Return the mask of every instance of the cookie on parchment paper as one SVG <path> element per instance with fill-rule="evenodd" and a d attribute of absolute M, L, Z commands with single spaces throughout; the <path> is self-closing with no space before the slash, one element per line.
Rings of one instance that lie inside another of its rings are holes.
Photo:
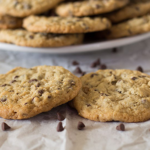
<path fill-rule="evenodd" d="M 127 21 L 123 22 L 119 24 L 113 25 L 106 33 L 106 35 L 104 31 L 104 36 L 108 39 L 113 39 L 118 38 L 131 36 L 139 34 L 145 33 L 150 31 L 150 16 L 148 13 L 148 15 L 137 18 L 131 19 Z"/>
<path fill-rule="evenodd" d="M 142 16 L 147 14 L 150 13 L 150 0 L 131 0 L 131 3 L 125 7 L 121 9 L 111 13 L 105 16 L 109 19 L 114 23 L 117 23 L 122 21 L 125 20 L 133 18 Z"/>
<path fill-rule="evenodd" d="M 85 0 L 81 1 L 71 2 L 61 4 L 56 7 L 56 13 L 60 16 L 66 17 L 69 16 L 75 16 L 79 17 L 84 16 L 89 16 L 99 14 L 107 13 L 117 9 L 121 8 L 129 3 L 129 0 Z"/>
<path fill-rule="evenodd" d="M 45 12 L 50 9 L 54 8 L 59 2 L 64 1 L 62 0 L 0 0 L 0 13 L 5 14 L 6 14 L 17 17 L 24 17 L 35 14 L 39 14 Z"/>
<path fill-rule="evenodd" d="M 79 115 L 90 120 L 106 122 L 107 121 L 112 121 L 135 122 L 140 122 L 145 121 L 150 119 L 150 76 L 146 74 L 142 73 L 138 71 L 124 70 L 99 70 L 98 72 L 92 73 L 87 74 L 81 77 L 82 84 L 82 88 L 74 100 L 70 102 L 73 107 L 78 111 Z"/>
<path fill-rule="evenodd" d="M 19 29 L 13 30 L 9 30 L 5 29 L 7 30 L 0 30 L 0 42 L 9 43 L 11 43 L 19 46 L 36 47 L 61 47 L 65 46 L 74 45 L 82 43 L 84 37 L 83 34 L 65 34 L 67 35 L 62 34 L 58 34 L 42 33 L 34 33 L 24 30 Z"/>
<path fill-rule="evenodd" d="M 92 18 L 88 17 L 81 18 L 73 17 L 66 17 L 68 18 L 60 17 L 48 17 L 34 16 L 30 16 L 25 19 L 24 18 L 23 24 L 24 28 L 25 28 L 29 31 L 34 32 L 38 32 L 55 33 L 65 33 L 63 34 L 70 33 L 85 33 L 90 32 L 99 31 L 107 29 L 111 27 L 111 24 L 109 20 L 105 18 L 97 17 Z"/>
<path fill-rule="evenodd" d="M 78 92 L 81 87 L 81 83 L 80 79 L 62 67 L 56 66 L 38 66 L 29 69 L 25 68 L 18 67 L 10 71 L 2 76 L 0 76 L 0 116 L 7 119 L 25 119 L 30 118 L 34 116 L 43 112 L 47 112 L 53 108 L 65 103 L 71 100 L 76 96 Z"/>

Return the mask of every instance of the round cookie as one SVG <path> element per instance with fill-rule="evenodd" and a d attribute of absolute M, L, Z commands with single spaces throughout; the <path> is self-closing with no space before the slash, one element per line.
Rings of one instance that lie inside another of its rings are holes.
<path fill-rule="evenodd" d="M 22 19 L 21 19 L 7 15 L 4 15 L 0 14 L 0 29 L 10 29 L 21 28 L 22 26 Z"/>
<path fill-rule="evenodd" d="M 0 76 L 0 116 L 7 119 L 25 119 L 30 118 L 34 116 L 43 112 L 47 112 L 53 108 L 65 103 L 71 100 L 76 96 L 78 92 L 81 87 L 81 83 L 80 79 L 62 67 L 56 66 L 39 66 L 28 69 L 19 67 L 12 70 L 2 76 Z"/>
<path fill-rule="evenodd" d="M 77 17 L 85 16 L 89 16 L 99 14 L 107 13 L 120 8 L 128 4 L 129 0 L 85 0 L 81 1 L 65 3 L 61 4 L 57 6 L 55 12 L 60 16 L 66 17 L 69 16 L 79 16 Z"/>
<path fill-rule="evenodd" d="M 130 4 L 125 7 L 121 9 L 111 13 L 105 16 L 107 17 L 107 18 L 111 20 L 111 22 L 116 23 L 121 22 L 121 21 L 133 18 L 142 16 L 147 14 L 150 13 L 150 0 L 132 0 Z"/>
<path fill-rule="evenodd" d="M 0 13 L 5 14 L 6 14 L 16 17 L 24 17 L 35 14 L 39 14 L 45 12 L 50 9 L 51 9 L 56 6 L 59 2 L 64 1 L 62 0 L 0 0 Z"/>
<path fill-rule="evenodd" d="M 10 43 L 21 46 L 34 47 L 59 47 L 73 45 L 82 43 L 83 39 L 83 34 L 65 34 L 67 35 L 59 34 L 41 33 L 34 33 L 24 30 L 19 29 L 15 30 L 9 30 L 5 29 L 7 30 L 0 30 L 0 42 L 9 43 Z"/>
<path fill-rule="evenodd" d="M 23 22 L 23 26 L 29 31 L 34 32 L 38 32 L 55 33 L 85 33 L 90 32 L 99 31 L 107 29 L 111 27 L 111 24 L 109 20 L 105 18 L 97 17 L 93 18 L 85 17 L 84 18 L 70 17 L 65 18 L 63 17 L 47 17 L 29 16 L 31 17 L 27 17 Z"/>
<path fill-rule="evenodd" d="M 74 100 L 70 102 L 73 107 L 76 108 L 80 116 L 91 120 L 104 122 L 108 121 L 112 121 L 135 122 L 140 122 L 145 121 L 150 119 L 150 76 L 146 74 L 142 73 L 138 71 L 124 70 L 99 70 L 94 73 L 90 73 L 81 77 L 82 84 L 82 88 Z"/>
<path fill-rule="evenodd" d="M 113 25 L 104 36 L 108 39 L 112 39 L 124 37 L 131 36 L 139 34 L 145 33 L 150 31 L 150 15 L 145 15 L 147 16 L 143 16 L 139 18 L 135 18 L 121 23 L 119 24 Z"/>

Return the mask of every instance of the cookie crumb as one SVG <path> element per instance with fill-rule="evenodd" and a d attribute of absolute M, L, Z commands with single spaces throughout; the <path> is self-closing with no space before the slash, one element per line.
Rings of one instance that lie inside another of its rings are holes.
<path fill-rule="evenodd" d="M 123 131 L 125 131 L 125 127 L 124 124 L 119 124 L 116 128 L 116 130 Z"/>
<path fill-rule="evenodd" d="M 86 127 L 85 126 L 83 122 L 79 122 L 78 124 L 78 128 L 77 126 L 78 130 L 82 130 Z"/>
<path fill-rule="evenodd" d="M 12 128 L 9 126 L 8 126 L 4 121 L 1 126 L 3 131 L 6 131 Z"/>

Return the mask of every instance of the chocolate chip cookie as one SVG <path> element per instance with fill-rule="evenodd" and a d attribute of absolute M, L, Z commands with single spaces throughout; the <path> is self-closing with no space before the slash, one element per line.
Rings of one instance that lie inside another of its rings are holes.
<path fill-rule="evenodd" d="M 139 17 L 147 14 L 150 13 L 150 0 L 131 0 L 130 4 L 125 7 L 121 9 L 111 13 L 105 16 L 108 17 L 113 23 L 117 23 L 120 22 L 124 20 L 130 19 L 135 17 Z"/>
<path fill-rule="evenodd" d="M 78 1 L 66 3 L 61 4 L 56 7 L 56 13 L 60 16 L 66 17 L 69 16 L 77 16 L 79 17 L 84 16 L 88 16 L 92 15 L 101 14 L 113 11 L 114 10 L 118 9 L 128 4 L 129 2 L 129 0 L 86 0 L 80 1 L 78 0 Z"/>
<path fill-rule="evenodd" d="M 70 17 L 65 18 L 63 17 L 45 17 L 33 16 L 29 16 L 31 17 L 27 17 L 23 22 L 23 26 L 29 31 L 34 32 L 38 32 L 55 33 L 85 33 L 90 32 L 99 31 L 107 29 L 111 27 L 111 24 L 109 20 L 105 18 L 97 17 L 93 18 L 85 17 L 84 18 Z"/>
<path fill-rule="evenodd" d="M 56 66 L 38 66 L 29 69 L 18 67 L 10 71 L 2 76 L 0 76 L 0 116 L 7 119 L 26 119 L 34 116 L 43 112 L 47 112 L 53 108 L 65 103 L 71 100 L 76 96 L 78 92 L 81 87 L 81 83 L 80 79 L 62 67 Z"/>
<path fill-rule="evenodd" d="M 10 29 L 21 28 L 22 26 L 22 19 L 14 17 L 8 15 L 4 15 L 0 14 L 0 29 Z"/>
<path fill-rule="evenodd" d="M 50 9 L 51 9 L 56 6 L 59 2 L 64 1 L 62 0 L 0 0 L 0 13 L 5 14 L 6 14 L 17 17 L 24 17 L 35 14 L 39 14 L 45 12 Z"/>
<path fill-rule="evenodd" d="M 104 122 L 108 121 L 112 121 L 135 122 L 140 122 L 145 121 L 150 119 L 150 76 L 146 74 L 142 73 L 138 71 L 124 70 L 99 70 L 98 72 L 92 73 L 87 74 L 81 77 L 82 84 L 82 88 L 78 94 L 72 102 L 71 100 L 71 105 L 76 108 L 79 114 L 80 115 L 85 118 L 96 121 L 100 121 Z"/>
<path fill-rule="evenodd" d="M 34 33 L 24 30 L 19 29 L 13 30 L 9 30 L 5 29 L 7 30 L 0 30 L 0 42 L 9 43 L 10 43 L 21 46 L 34 47 L 59 47 L 73 45 L 82 43 L 83 39 L 83 34 L 65 34 L 67 35 L 59 34 L 41 33 Z"/>
<path fill-rule="evenodd" d="M 143 16 L 139 18 L 135 18 L 121 23 L 119 24 L 114 25 L 108 30 L 104 36 L 108 39 L 113 39 L 123 37 L 131 36 L 139 34 L 145 33 L 150 31 L 150 15 L 145 15 L 147 16 Z"/>

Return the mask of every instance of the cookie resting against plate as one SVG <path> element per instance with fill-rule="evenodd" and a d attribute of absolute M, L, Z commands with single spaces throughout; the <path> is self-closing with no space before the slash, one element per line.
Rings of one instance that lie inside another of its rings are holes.
<path fill-rule="evenodd" d="M 82 88 L 74 100 L 70 102 L 73 107 L 78 111 L 79 115 L 85 118 L 96 121 L 100 121 L 104 122 L 109 121 L 135 122 L 140 122 L 145 121 L 150 119 L 150 76 L 146 74 L 142 73 L 138 71 L 124 70 L 99 70 L 96 72 L 87 74 L 81 77 L 82 84 Z"/>
<path fill-rule="evenodd" d="M 76 96 L 78 92 L 81 87 L 81 83 L 80 79 L 62 67 L 56 66 L 39 66 L 28 69 L 19 67 L 14 69 L 3 75 L 0 75 L 0 116 L 7 119 L 25 119 L 30 118 L 34 116 L 43 112 L 47 112 L 53 108 L 65 103 L 71 100 Z"/>

